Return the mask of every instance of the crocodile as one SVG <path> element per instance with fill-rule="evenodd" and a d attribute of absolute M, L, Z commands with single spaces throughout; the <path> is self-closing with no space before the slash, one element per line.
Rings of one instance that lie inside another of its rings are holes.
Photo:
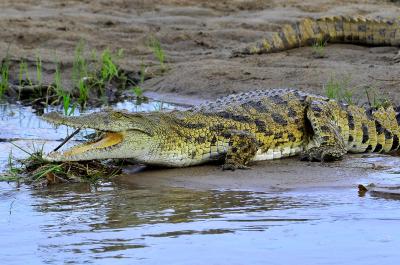
<path fill-rule="evenodd" d="M 368 18 L 361 16 L 329 16 L 331 17 L 309 18 L 305 18 L 295 23 L 290 24 L 286 24 L 277 32 L 272 33 L 260 41 L 246 46 L 233 51 L 231 56 L 241 56 L 251 54 L 256 54 L 278 52 L 300 47 L 329 42 L 332 43 L 348 43 L 375 46 L 400 46 L 400 24 L 399 20 L 376 19 Z"/>
<path fill-rule="evenodd" d="M 320 96 L 306 93 L 293 89 L 272 89 L 255 91 L 233 95 L 183 111 L 139 113 L 109 110 L 76 117 L 66 117 L 53 112 L 43 115 L 44 119 L 55 124 L 61 124 L 79 128 L 91 128 L 100 132 L 100 137 L 96 140 L 79 145 L 63 152 L 53 152 L 44 157 L 51 161 L 73 161 L 114 158 L 131 158 L 141 163 L 174 167 L 191 166 L 213 161 L 223 161 L 223 169 L 247 168 L 250 161 L 275 159 L 289 156 L 300 155 L 303 160 L 324 161 L 340 159 L 348 152 L 354 153 L 365 152 L 390 152 L 399 149 L 400 123 L 399 109 L 391 107 L 374 109 L 349 105 Z M 232 52 L 233 56 L 277 52 L 321 42 L 346 43 L 400 46 L 400 29 L 398 20 L 371 19 L 358 16 L 354 17 L 334 16 L 314 19 L 306 18 L 293 24 L 284 25 L 280 31 L 272 34 L 260 42 Z"/>
<path fill-rule="evenodd" d="M 90 128 L 100 132 L 100 138 L 73 147 L 63 152 L 51 152 L 44 158 L 51 161 L 72 161 L 115 158 L 130 158 L 139 163 L 172 167 L 183 167 L 218 161 L 223 164 L 223 168 L 232 170 L 246 168 L 251 161 L 268 160 L 298 155 L 301 159 L 313 161 L 328 161 L 341 159 L 346 153 L 377 152 L 391 152 L 399 149 L 400 125 L 400 109 L 391 106 L 375 108 L 364 107 L 353 105 L 293 89 L 268 89 L 235 94 L 183 110 L 130 113 L 125 111 L 107 110 L 79 116 L 64 116 L 52 111 L 42 116 L 46 121 L 58 125 L 65 125 L 77 128 Z"/>

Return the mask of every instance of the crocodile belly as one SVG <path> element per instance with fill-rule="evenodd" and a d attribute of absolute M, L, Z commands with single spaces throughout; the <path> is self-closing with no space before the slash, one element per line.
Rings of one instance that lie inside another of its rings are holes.
<path fill-rule="evenodd" d="M 258 150 L 255 157 L 254 156 L 253 161 L 271 160 L 275 159 L 279 159 L 285 157 L 294 156 L 299 154 L 303 151 L 303 147 L 302 146 L 298 146 L 296 147 L 281 147 L 271 148 L 266 151 Z"/>

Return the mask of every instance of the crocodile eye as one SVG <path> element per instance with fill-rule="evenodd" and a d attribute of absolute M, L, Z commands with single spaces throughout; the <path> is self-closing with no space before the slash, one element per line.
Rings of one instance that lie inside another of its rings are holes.
<path fill-rule="evenodd" d="M 116 112 L 115 112 L 113 116 L 116 118 L 130 118 L 132 115 L 132 113 Z"/>

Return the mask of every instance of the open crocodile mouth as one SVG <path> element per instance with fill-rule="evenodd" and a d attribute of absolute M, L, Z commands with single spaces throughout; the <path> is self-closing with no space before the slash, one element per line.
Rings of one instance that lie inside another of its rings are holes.
<path fill-rule="evenodd" d="M 124 139 L 123 133 L 115 132 L 100 132 L 100 135 L 96 139 L 85 142 L 71 147 L 63 152 L 56 151 L 59 147 L 55 150 L 44 156 L 44 158 L 53 161 L 69 161 L 86 160 L 90 160 L 95 159 L 96 155 L 99 156 L 99 154 L 106 154 L 119 145 Z"/>
<path fill-rule="evenodd" d="M 123 141 L 123 137 L 122 133 L 112 132 L 102 132 L 100 136 L 96 140 L 92 141 L 86 142 L 82 144 L 72 147 L 64 152 L 63 151 L 63 156 L 74 156 L 82 154 L 86 152 L 91 151 L 97 149 L 106 149 L 117 145 Z"/>
<path fill-rule="evenodd" d="M 85 114 L 80 116 L 65 116 L 55 112 L 50 112 L 43 115 L 42 119 L 54 125 L 61 125 L 71 127 L 77 130 L 69 136 L 53 151 L 43 157 L 51 161 L 74 161 L 111 158 L 126 157 L 126 138 L 132 137 L 133 134 L 145 134 L 149 136 L 150 132 L 137 127 L 134 120 L 141 118 L 141 116 L 121 112 L 107 111 L 102 111 L 89 114 Z M 95 131 L 98 136 L 92 140 L 86 141 L 73 147 L 67 148 L 63 151 L 58 151 L 62 146 L 82 129 L 90 129 Z"/>

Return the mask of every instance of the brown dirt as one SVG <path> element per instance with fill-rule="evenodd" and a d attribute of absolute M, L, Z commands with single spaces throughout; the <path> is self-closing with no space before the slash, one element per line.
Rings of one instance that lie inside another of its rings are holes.
<path fill-rule="evenodd" d="M 167 99 L 175 99 L 177 94 L 195 99 L 209 99 L 235 92 L 258 88 L 281 87 L 296 87 L 315 92 L 323 93 L 323 86 L 332 77 L 337 79 L 350 78 L 350 85 L 358 96 L 365 99 L 363 86 L 373 86 L 382 94 L 399 102 L 400 67 L 392 59 L 397 52 L 397 48 L 391 47 L 376 48 L 353 45 L 329 45 L 326 49 L 326 58 L 315 59 L 309 46 L 281 53 L 234 58 L 228 58 L 232 49 L 260 39 L 268 32 L 276 31 L 282 23 L 297 20 L 306 16 L 318 17 L 325 15 L 350 15 L 361 14 L 366 16 L 392 18 L 399 15 L 400 5 L 387 1 L 343 1 L 339 0 L 303 1 L 244 0 L 224 1 L 188 0 L 152 0 L 80 1 L 76 0 L 62 1 L 45 1 L 31 0 L 17 1 L 5 0 L 0 2 L 0 52 L 4 57 L 7 52 L 15 59 L 24 58 L 32 61 L 37 53 L 43 57 L 45 72 L 45 79 L 51 81 L 54 67 L 52 63 L 56 57 L 62 62 L 66 72 L 70 71 L 74 48 L 81 39 L 86 41 L 88 49 L 102 50 L 109 47 L 113 50 L 120 48 L 125 49 L 125 57 L 121 63 L 124 69 L 137 71 L 142 59 L 149 65 L 158 65 L 146 43 L 151 35 L 158 38 L 166 52 L 169 71 L 163 75 L 146 81 L 144 87 L 147 92 L 157 92 L 159 97 L 165 94 Z"/>

